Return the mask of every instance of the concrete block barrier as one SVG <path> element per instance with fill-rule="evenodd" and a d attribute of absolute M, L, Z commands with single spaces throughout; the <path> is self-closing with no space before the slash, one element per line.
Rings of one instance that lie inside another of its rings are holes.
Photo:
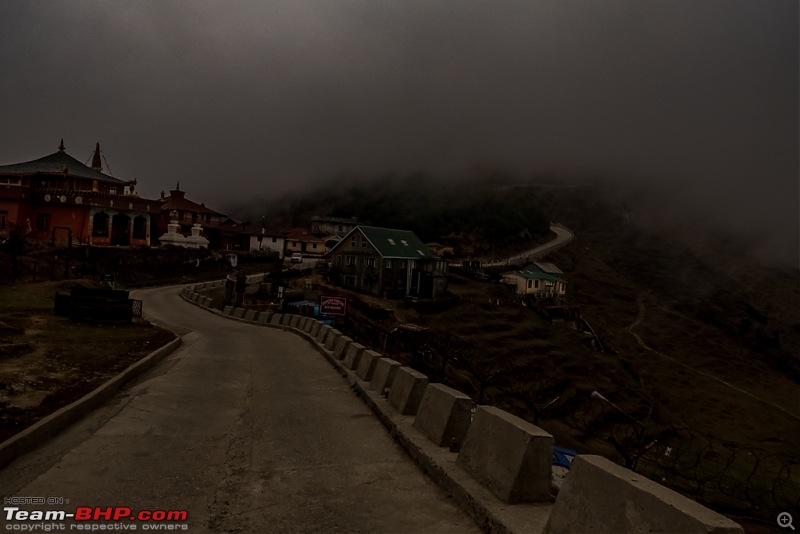
<path fill-rule="evenodd" d="M 303 328 L 303 329 L 306 333 L 310 333 L 313 326 L 317 323 L 316 319 L 312 318 L 313 317 L 308 317 Z"/>
<path fill-rule="evenodd" d="M 400 363 L 394 360 L 387 358 L 381 358 L 376 363 L 370 384 L 371 389 L 381 394 L 385 391 L 390 388 L 394 380 L 397 369 L 401 367 Z"/>
<path fill-rule="evenodd" d="M 344 364 L 345 368 L 351 370 L 356 369 L 360 360 L 362 352 L 366 349 L 363 345 L 356 343 L 351 343 L 348 348 L 347 353 L 344 359 Z"/>
<path fill-rule="evenodd" d="M 300 316 L 299 316 L 298 320 L 295 326 L 296 329 L 303 331 L 308 320 L 308 317 Z"/>
<path fill-rule="evenodd" d="M 254 310 L 247 310 L 245 314 L 244 319 L 245 319 L 249 321 L 255 321 L 259 313 L 258 311 Z"/>
<path fill-rule="evenodd" d="M 659 484 L 620 466 L 603 457 L 592 455 L 577 455 L 573 461 L 568 475 L 565 479 L 545 528 L 545 534 L 566 534 L 581 531 L 602 534 L 621 534 L 638 532 L 740 534 L 744 532 L 741 526 L 729 519 Z"/>
<path fill-rule="evenodd" d="M 263 311 L 265 312 L 261 312 L 258 318 L 258 322 L 266 324 L 266 323 L 270 323 L 274 312 L 270 311 Z"/>
<path fill-rule="evenodd" d="M 319 321 L 314 321 L 309 332 L 309 333 L 312 337 L 316 339 L 317 335 L 322 327 L 323 326 L 325 325 Z"/>
<path fill-rule="evenodd" d="M 278 313 L 274 313 L 271 318 L 271 324 L 276 325 L 280 325 L 282 320 L 283 315 Z"/>
<path fill-rule="evenodd" d="M 242 318 L 243 318 L 246 312 L 245 308 L 240 308 L 238 307 L 233 309 L 233 317 Z"/>
<path fill-rule="evenodd" d="M 353 341 L 350 337 L 343 335 L 339 337 L 333 349 L 333 356 L 338 360 L 342 360 L 346 356 L 349 346 Z"/>
<path fill-rule="evenodd" d="M 493 406 L 479 406 L 470 425 L 456 462 L 502 501 L 507 503 L 540 502 L 549 500 L 551 495 L 551 472 L 553 436 L 542 429 Z"/>
<path fill-rule="evenodd" d="M 396 409 L 401 415 L 416 415 L 426 387 L 428 383 L 427 376 L 413 369 L 406 367 L 400 367 L 396 372 L 394 380 L 389 392 L 387 399 L 390 405 Z"/>
<path fill-rule="evenodd" d="M 463 441 L 470 423 L 473 402 L 470 397 L 454 389 L 438 383 L 427 385 L 418 410 L 413 426 L 419 430 L 438 446 L 449 446 L 454 442 L 460 445 Z"/>
<path fill-rule="evenodd" d="M 223 315 L 226 315 L 231 316 L 233 311 L 233 307 L 229 305 L 228 305 L 224 307 L 223 311 Z"/>
<path fill-rule="evenodd" d="M 191 302 L 195 302 L 200 298 L 200 294 L 195 292 L 191 292 L 189 295 L 189 298 Z"/>
<path fill-rule="evenodd" d="M 371 350 L 366 350 L 362 352 L 360 360 L 356 369 L 356 375 L 362 380 L 367 382 L 371 381 L 377 361 L 381 359 L 381 354 Z"/>
<path fill-rule="evenodd" d="M 323 324 L 320 328 L 316 336 L 317 341 L 320 345 L 324 346 L 326 340 L 329 333 L 333 330 L 330 326 Z"/>
<path fill-rule="evenodd" d="M 342 333 L 336 329 L 332 329 L 329 333 L 325 341 L 325 345 L 326 350 L 331 351 L 333 350 L 340 337 L 342 337 Z"/>

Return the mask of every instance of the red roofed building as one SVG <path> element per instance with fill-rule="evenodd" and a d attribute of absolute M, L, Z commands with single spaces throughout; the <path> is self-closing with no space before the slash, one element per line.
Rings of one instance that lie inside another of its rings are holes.
<path fill-rule="evenodd" d="M 171 190 L 169 196 L 161 195 L 161 215 L 159 221 L 159 236 L 167 232 L 167 226 L 171 220 L 175 220 L 180 226 L 180 233 L 186 236 L 191 235 L 191 229 L 193 225 L 198 224 L 202 227 L 202 235 L 209 240 L 209 248 L 217 250 L 250 250 L 250 234 L 244 231 L 246 226 L 228 216 L 206 207 L 203 202 L 199 204 L 186 198 L 178 182 L 175 189 Z"/>
<path fill-rule="evenodd" d="M 152 223 L 160 217 L 159 202 L 141 198 L 134 193 L 136 182 L 120 180 L 103 172 L 99 142 L 96 146 L 90 167 L 67 154 L 62 139 L 57 152 L 32 161 L 0 166 L 0 235 L 6 235 L 15 226 L 21 228 L 28 239 L 49 240 L 65 245 L 70 239 L 77 244 L 108 245 L 150 245 Z"/>

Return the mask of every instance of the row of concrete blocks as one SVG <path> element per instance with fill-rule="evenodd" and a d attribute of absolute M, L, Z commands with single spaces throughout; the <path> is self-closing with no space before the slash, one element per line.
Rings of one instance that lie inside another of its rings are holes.
<path fill-rule="evenodd" d="M 190 302 L 194 303 L 203 308 L 208 308 L 212 306 L 213 302 L 211 298 L 207 297 L 202 294 L 203 291 L 222 287 L 226 284 L 224 280 L 208 282 L 185 286 L 181 289 L 181 295 Z"/>
<path fill-rule="evenodd" d="M 436 445 L 458 450 L 456 463 L 504 503 L 549 502 L 552 497 L 552 465 L 553 437 L 542 429 L 494 406 L 475 406 L 467 395 L 439 383 L 428 383 L 427 376 L 366 348 L 333 328 L 311 318 L 292 316 L 283 323 L 308 335 L 348 372 L 352 373 L 372 391 L 386 398 L 386 402 L 399 414 L 414 417 L 413 427 Z M 544 531 L 551 534 L 584 531 L 615 533 L 626 532 L 687 532 L 742 533 L 741 527 L 729 519 L 663 486 L 620 466 L 601 456 L 577 455 L 559 493 Z"/>
<path fill-rule="evenodd" d="M 352 373 L 372 391 L 386 398 L 386 402 L 400 415 L 414 416 L 413 426 L 437 446 L 458 449 L 456 463 L 505 503 L 550 502 L 552 494 L 551 481 L 553 437 L 542 429 L 495 407 L 474 405 L 467 395 L 441 384 L 429 383 L 426 376 L 357 343 L 337 330 L 309 317 L 228 307 L 223 310 L 223 315 L 298 331 L 309 337 L 334 361 L 347 372 Z M 743 533 L 741 527 L 729 519 L 671 490 L 599 456 L 579 454 L 574 460 L 549 516 L 544 532 L 550 534 L 590 531 L 599 533 L 652 532 Z"/>

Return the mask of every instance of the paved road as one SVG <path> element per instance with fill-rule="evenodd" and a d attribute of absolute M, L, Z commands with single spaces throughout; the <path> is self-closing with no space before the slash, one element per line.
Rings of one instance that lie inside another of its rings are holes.
<path fill-rule="evenodd" d="M 71 500 L 70 506 L 127 506 L 133 509 L 188 509 L 190 532 L 480 532 L 408 458 L 364 404 L 356 398 L 339 375 L 304 339 L 289 333 L 224 319 L 182 302 L 174 287 L 140 291 L 147 315 L 189 332 L 180 348 L 138 382 L 43 447 L 24 456 L 0 471 L 0 493 L 4 496 L 62 496 Z"/>
<path fill-rule="evenodd" d="M 493 267 L 504 266 L 512 264 L 519 264 L 537 260 L 553 250 L 570 241 L 574 236 L 573 232 L 563 226 L 554 224 L 549 227 L 556 235 L 554 239 L 544 244 L 519 254 L 494 262 L 483 262 L 482 267 Z"/>

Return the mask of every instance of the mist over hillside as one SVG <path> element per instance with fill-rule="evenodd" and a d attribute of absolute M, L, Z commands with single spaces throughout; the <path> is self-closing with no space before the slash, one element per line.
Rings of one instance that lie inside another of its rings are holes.
<path fill-rule="evenodd" d="M 593 210 L 601 209 L 619 214 L 621 223 L 663 236 L 677 246 L 689 246 L 699 254 L 711 257 L 720 243 L 727 243 L 755 263 L 792 269 L 800 267 L 800 215 L 796 212 L 779 212 L 773 215 L 781 224 L 770 224 L 759 218 L 759 210 L 743 211 L 738 203 L 724 201 L 728 192 L 721 190 L 715 202 L 693 197 L 693 190 L 635 180 L 631 177 L 612 177 L 594 174 L 526 174 L 497 170 L 477 170 L 456 176 L 418 172 L 406 175 L 336 176 L 317 188 L 304 187 L 271 199 L 251 199 L 246 203 L 231 204 L 228 212 L 255 222 L 265 215 L 271 224 L 285 226 L 307 226 L 312 215 L 358 217 L 360 223 L 412 229 L 427 241 L 466 240 L 480 244 L 476 248 L 484 251 L 492 246 L 525 246 L 526 238 L 546 234 L 548 222 L 564 222 L 565 215 L 581 229 L 592 228 Z M 577 191 L 589 191 L 587 196 L 594 204 L 574 201 Z M 786 187 L 787 196 L 794 189 Z"/>

